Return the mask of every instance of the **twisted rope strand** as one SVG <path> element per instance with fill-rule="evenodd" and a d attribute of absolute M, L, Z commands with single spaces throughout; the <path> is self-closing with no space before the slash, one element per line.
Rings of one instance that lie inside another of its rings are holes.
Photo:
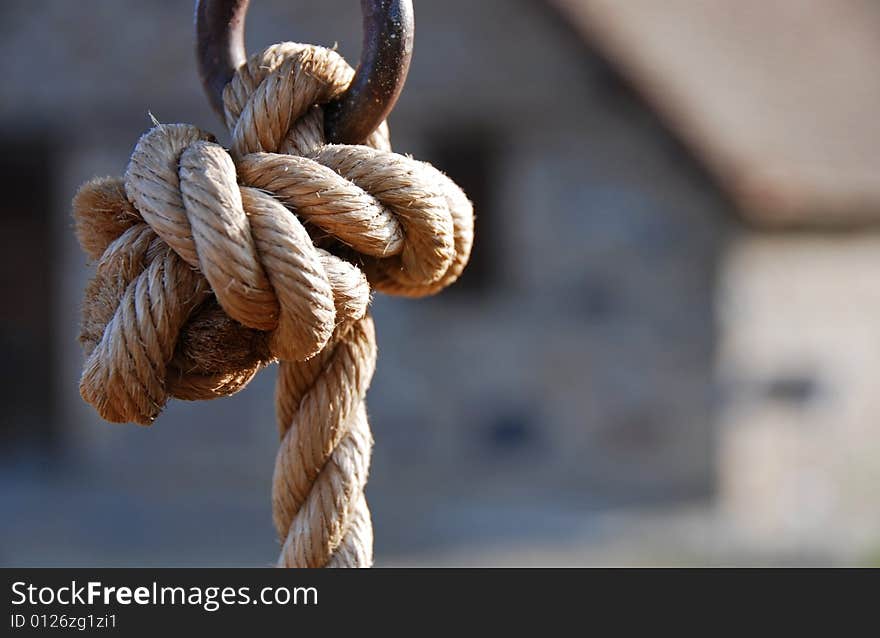
<path fill-rule="evenodd" d="M 472 245 L 473 217 L 470 201 L 452 181 L 429 165 L 391 152 L 385 124 L 362 146 L 329 145 L 323 140 L 323 104 L 337 96 L 349 83 L 354 72 L 337 53 L 318 47 L 284 42 L 250 58 L 228 85 L 223 98 L 233 146 L 228 153 L 207 133 L 185 124 L 159 125 L 140 137 L 122 179 L 105 178 L 84 184 L 73 201 L 77 235 L 85 253 L 97 263 L 96 273 L 86 290 L 80 339 L 87 354 L 80 387 L 82 396 L 108 421 L 152 424 L 171 396 L 191 400 L 230 395 L 244 387 L 263 365 L 280 360 L 275 405 L 280 438 L 272 487 L 273 517 L 281 545 L 279 567 L 368 566 L 372 563 L 372 531 L 364 491 L 373 444 L 364 401 L 376 364 L 375 332 L 368 308 L 371 289 L 404 296 L 431 295 L 454 281 L 466 265 Z"/>

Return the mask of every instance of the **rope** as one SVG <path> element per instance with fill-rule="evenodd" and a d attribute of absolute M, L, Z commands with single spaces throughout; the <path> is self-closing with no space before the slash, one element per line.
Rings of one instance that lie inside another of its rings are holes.
<path fill-rule="evenodd" d="M 158 125 L 140 137 L 123 178 L 99 178 L 82 186 L 73 201 L 77 235 L 83 249 L 97 269 L 85 292 L 80 340 L 87 355 L 80 386 L 82 396 L 106 421 L 152 424 L 170 397 L 196 401 L 230 395 L 244 387 L 262 366 L 279 360 L 275 407 L 281 440 L 276 459 L 272 490 L 273 517 L 281 544 L 279 567 L 368 566 L 372 563 L 372 527 L 364 495 L 372 444 L 364 398 L 375 368 L 376 346 L 373 322 L 368 312 L 371 289 L 412 298 L 433 294 L 456 280 L 466 264 L 472 244 L 472 207 L 461 189 L 431 165 L 391 152 L 385 123 L 361 146 L 324 144 L 322 106 L 346 88 L 354 72 L 335 51 L 284 42 L 250 58 L 225 89 L 223 105 L 233 141 L 229 153 L 208 134 L 186 124 Z"/>

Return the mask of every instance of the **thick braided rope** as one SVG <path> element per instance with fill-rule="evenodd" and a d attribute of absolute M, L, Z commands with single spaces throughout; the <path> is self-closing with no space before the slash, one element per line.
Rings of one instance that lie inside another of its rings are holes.
<path fill-rule="evenodd" d="M 460 188 L 431 166 L 391 152 L 385 124 L 362 147 L 324 144 L 322 107 L 347 87 L 354 72 L 338 54 L 322 48 L 285 42 L 252 57 L 227 86 L 223 100 L 233 145 L 228 153 L 207 134 L 189 125 L 158 125 L 138 140 L 123 179 L 103 178 L 83 185 L 73 202 L 79 242 L 98 267 L 84 298 L 81 337 L 87 356 L 80 387 L 82 396 L 108 421 L 151 424 L 171 396 L 191 400 L 230 395 L 245 386 L 261 366 L 280 360 L 275 406 L 281 438 L 273 481 L 273 515 L 282 546 L 279 566 L 369 566 L 372 561 L 372 528 L 364 495 L 372 444 L 364 400 L 375 366 L 376 350 L 373 322 L 367 311 L 371 289 L 414 298 L 437 292 L 457 279 L 469 258 L 473 230 L 472 207 Z"/>

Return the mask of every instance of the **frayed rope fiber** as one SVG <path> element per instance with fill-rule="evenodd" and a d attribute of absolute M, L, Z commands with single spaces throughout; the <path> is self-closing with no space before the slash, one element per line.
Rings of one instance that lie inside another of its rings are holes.
<path fill-rule="evenodd" d="M 281 442 L 276 459 L 272 490 L 273 516 L 281 544 L 279 567 L 364 567 L 372 564 L 372 526 L 364 495 L 372 444 L 364 399 L 377 361 L 374 328 L 368 311 L 371 289 L 411 298 L 433 294 L 455 281 L 468 261 L 473 237 L 473 210 L 466 196 L 450 179 L 430 165 L 391 152 L 385 123 L 362 145 L 330 145 L 323 140 L 323 106 L 349 85 L 354 71 L 336 52 L 316 46 L 282 43 L 253 56 L 237 72 L 224 91 L 225 117 L 232 136 L 231 151 L 219 146 L 210 135 L 186 124 L 157 125 L 138 141 L 123 178 L 99 178 L 82 186 L 73 201 L 77 237 L 87 256 L 96 262 L 96 274 L 85 291 L 80 340 L 87 354 L 80 385 L 81 394 L 107 421 L 152 424 L 170 397 L 196 401 L 230 395 L 244 387 L 262 366 L 279 360 L 276 406 Z"/>

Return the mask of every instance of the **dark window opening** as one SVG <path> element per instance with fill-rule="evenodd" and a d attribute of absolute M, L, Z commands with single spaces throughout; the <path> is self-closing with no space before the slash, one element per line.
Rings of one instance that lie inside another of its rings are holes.
<path fill-rule="evenodd" d="M 490 426 L 487 431 L 487 439 L 492 449 L 497 452 L 514 450 L 527 447 L 531 441 L 533 433 L 525 417 L 521 415 L 512 415 L 508 414 L 497 418 Z"/>
<path fill-rule="evenodd" d="M 42 452 L 51 451 L 55 439 L 53 405 L 52 311 L 50 279 L 53 260 L 51 256 L 50 194 L 52 177 L 49 147 L 40 138 L 0 138 L 0 228 L 4 248 L 0 253 L 0 293 L 4 302 L 0 305 L 0 355 L 3 359 L 0 375 L 0 449 L 8 456 L 26 449 Z"/>
<path fill-rule="evenodd" d="M 469 263 L 462 276 L 451 290 L 466 291 L 489 291 L 497 279 L 495 275 L 498 263 L 497 246 L 499 235 L 496 231 L 497 219 L 495 208 L 494 186 L 497 154 L 497 139 L 493 132 L 479 126 L 455 125 L 447 129 L 435 132 L 428 141 L 428 160 L 444 172 L 462 188 L 473 203 L 475 218 L 475 239 Z"/>
<path fill-rule="evenodd" d="M 778 377 L 769 381 L 766 386 L 766 395 L 769 399 L 798 406 L 805 404 L 816 396 L 819 391 L 819 384 L 816 379 L 808 374 L 804 373 Z"/>

